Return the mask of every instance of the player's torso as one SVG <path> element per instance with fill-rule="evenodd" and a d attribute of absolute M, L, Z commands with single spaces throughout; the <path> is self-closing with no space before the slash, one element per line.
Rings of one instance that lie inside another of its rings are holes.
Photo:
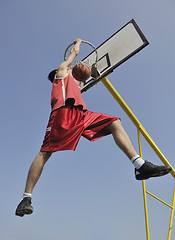
<path fill-rule="evenodd" d="M 81 91 L 79 86 L 76 80 L 69 74 L 66 77 L 57 79 L 57 78 L 54 79 L 53 84 L 51 102 L 52 110 L 54 110 L 60 107 L 65 105 L 66 99 L 70 98 L 74 98 L 75 100 L 75 105 L 83 105 L 83 108 L 86 109 L 86 106 L 81 96 Z"/>

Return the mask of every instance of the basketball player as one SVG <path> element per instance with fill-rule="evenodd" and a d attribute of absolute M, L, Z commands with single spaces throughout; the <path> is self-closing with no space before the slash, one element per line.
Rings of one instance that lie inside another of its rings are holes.
<path fill-rule="evenodd" d="M 71 64 L 79 52 L 80 45 L 82 41 L 81 39 L 76 39 L 70 54 L 66 61 L 65 61 L 59 65 L 58 69 L 51 72 L 48 77 L 53 84 L 52 90 L 51 105 L 52 109 L 45 136 L 42 146 L 38 155 L 37 155 L 30 168 L 23 197 L 16 210 L 16 215 L 22 217 L 26 214 L 30 214 L 34 211 L 31 205 L 31 201 L 32 191 L 42 172 L 44 165 L 54 152 L 62 150 L 75 150 L 81 136 L 83 136 L 89 140 L 93 141 L 112 133 L 114 139 L 119 148 L 127 155 L 135 169 L 135 176 L 137 180 L 142 180 L 154 177 L 162 176 L 169 173 L 171 171 L 171 167 L 167 166 L 157 166 L 147 161 L 144 161 L 138 154 L 133 146 L 118 117 L 115 117 L 104 114 L 88 111 L 86 105 L 81 96 L 81 92 L 78 84 L 71 74 Z"/>

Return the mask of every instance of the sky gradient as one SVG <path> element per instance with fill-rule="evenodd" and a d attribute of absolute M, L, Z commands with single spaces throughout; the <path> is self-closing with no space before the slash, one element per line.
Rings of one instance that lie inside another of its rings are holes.
<path fill-rule="evenodd" d="M 15 209 L 22 196 L 29 167 L 39 150 L 42 143 L 50 112 L 51 83 L 47 79 L 48 72 L 57 67 L 63 60 L 65 48 L 77 38 L 81 38 L 97 46 L 104 41 L 133 18 L 139 26 L 148 40 L 149 45 L 115 70 L 108 78 L 151 136 L 173 167 L 175 167 L 174 158 L 174 125 L 175 113 L 174 108 L 175 72 L 174 61 L 175 49 L 174 45 L 175 39 L 174 25 L 175 21 L 175 2 L 171 0 L 139 0 L 114 0 L 65 1 L 51 0 L 0 0 L 1 52 L 0 56 L 1 74 L 1 86 L 0 90 L 1 104 L 1 162 L 0 175 L 1 197 L 0 239 L 5 240 L 60 240 L 142 240 L 146 239 L 142 190 L 141 182 L 135 180 L 133 166 L 127 158 L 118 148 L 113 141 L 112 135 L 91 143 L 82 137 L 75 152 L 71 151 L 56 152 L 47 163 L 40 179 L 34 190 L 32 199 L 34 210 L 33 215 L 20 218 L 14 215 Z M 100 112 L 120 117 L 124 127 L 138 152 L 137 130 L 101 82 L 99 83 L 82 95 L 89 110 Z M 154 240 L 163 240 L 167 239 L 170 209 L 148 196 L 148 206 L 150 229 L 150 238 Z M 174 179 L 169 175 L 161 178 L 146 180 L 146 189 L 171 204 L 172 199 Z M 158 164 L 162 163 L 142 137 L 143 158 Z M 172 239 L 175 239 L 175 224 L 173 224 Z"/>

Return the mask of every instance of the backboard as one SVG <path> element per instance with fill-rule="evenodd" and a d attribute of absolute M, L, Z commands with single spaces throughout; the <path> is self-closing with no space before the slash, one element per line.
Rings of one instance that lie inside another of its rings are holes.
<path fill-rule="evenodd" d="M 109 38 L 99 46 L 97 47 L 98 59 L 97 68 L 100 75 L 97 79 L 92 78 L 92 77 L 85 81 L 86 82 L 80 83 L 81 92 L 83 92 L 87 90 L 94 85 L 101 79 L 105 76 L 106 76 L 110 73 L 116 68 L 132 56 L 149 44 L 147 40 L 134 20 L 133 18 L 131 21 L 130 21 L 123 27 L 115 33 Z M 86 57 L 81 61 L 87 61 L 91 65 L 93 64 L 96 56 L 95 51 L 93 51 Z"/>

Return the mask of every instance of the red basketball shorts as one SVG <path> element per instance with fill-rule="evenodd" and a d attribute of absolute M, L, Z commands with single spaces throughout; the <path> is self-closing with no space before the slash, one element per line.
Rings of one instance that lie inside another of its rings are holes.
<path fill-rule="evenodd" d="M 53 152 L 63 150 L 75 150 L 79 140 L 81 136 L 82 136 L 91 141 L 94 141 L 98 139 L 111 133 L 111 132 L 104 129 L 107 125 L 120 118 L 104 114 L 88 111 L 89 110 L 84 111 L 77 107 L 65 106 L 52 112 L 48 123 L 44 140 L 42 145 L 40 151 L 51 151 Z"/>

